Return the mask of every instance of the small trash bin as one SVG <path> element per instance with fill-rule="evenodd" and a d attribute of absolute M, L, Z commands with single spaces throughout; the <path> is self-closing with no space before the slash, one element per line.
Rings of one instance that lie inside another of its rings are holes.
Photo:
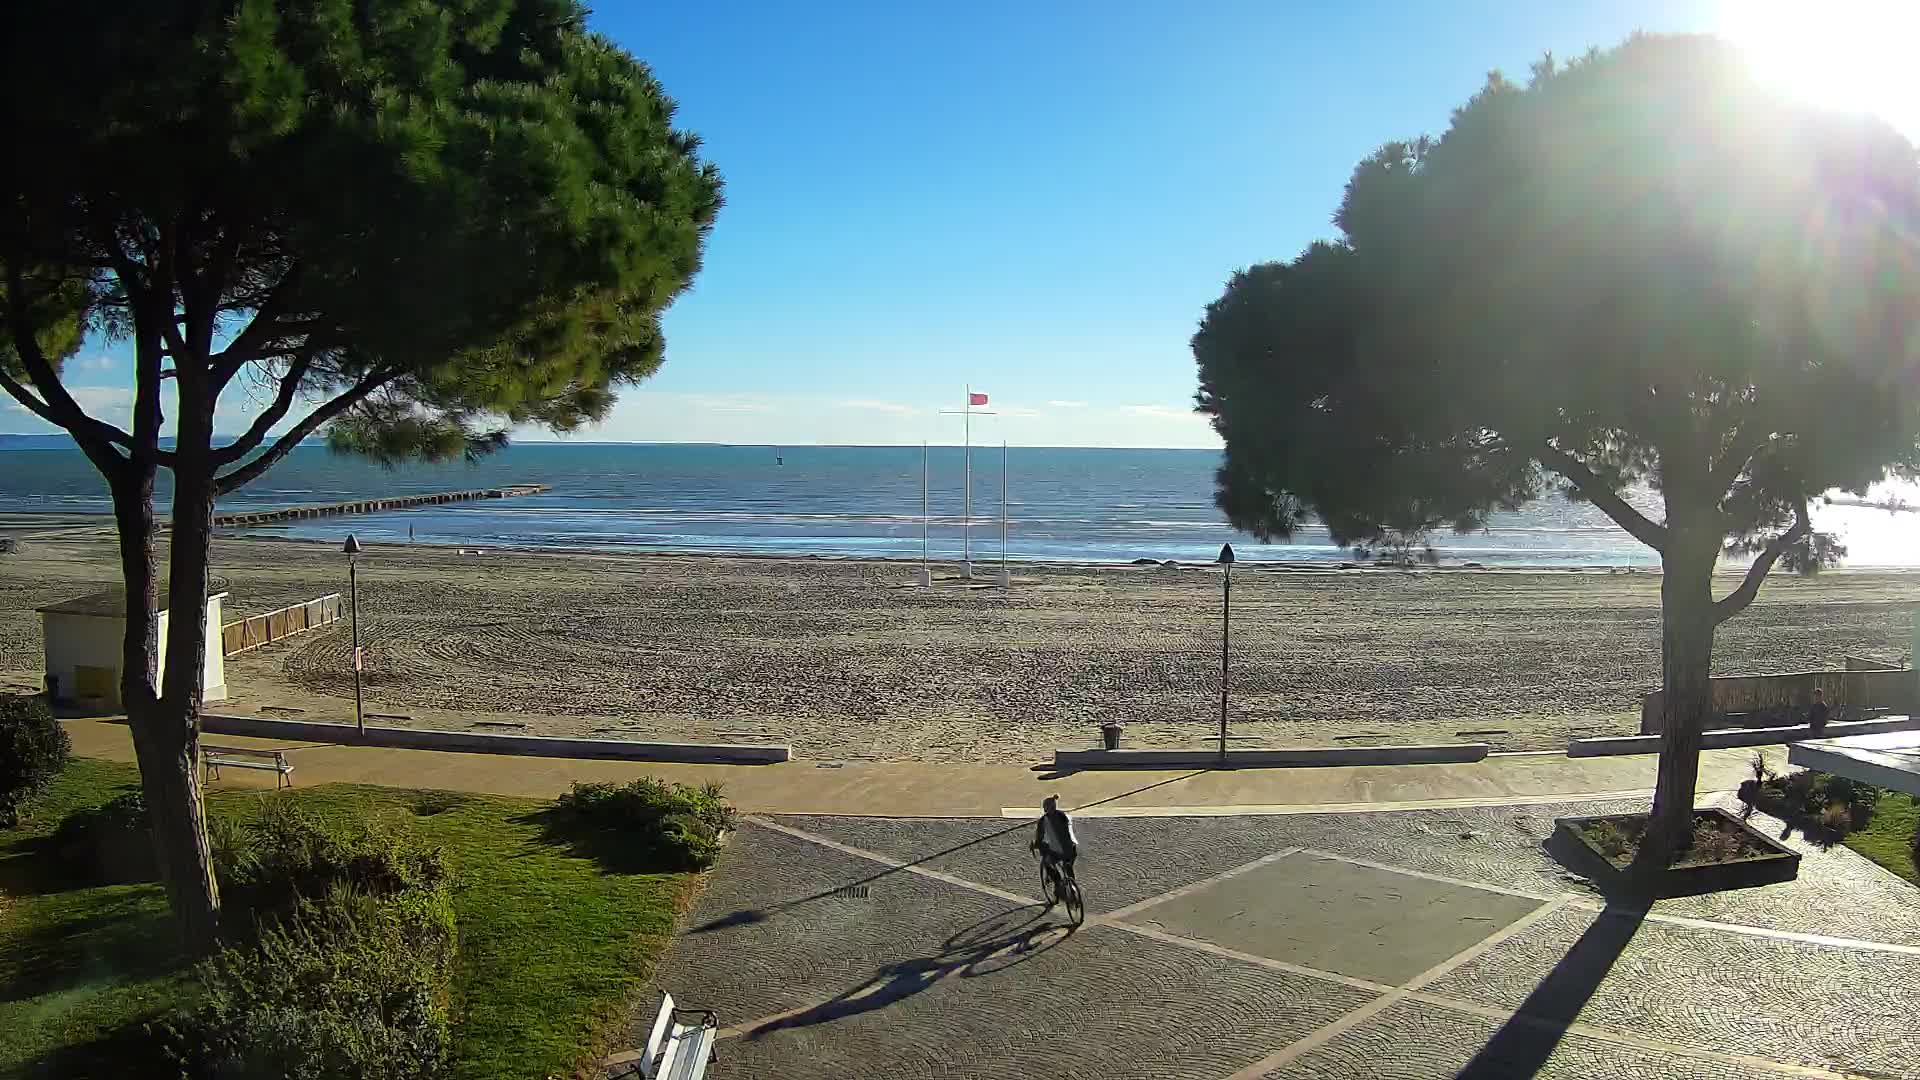
<path fill-rule="evenodd" d="M 1111 751 L 1119 749 L 1122 730 L 1122 726 L 1117 723 L 1109 722 L 1101 725 L 1101 731 L 1104 749 Z"/>

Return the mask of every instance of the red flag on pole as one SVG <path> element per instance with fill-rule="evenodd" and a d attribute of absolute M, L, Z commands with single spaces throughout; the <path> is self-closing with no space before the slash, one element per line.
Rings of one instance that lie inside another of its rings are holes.
<path fill-rule="evenodd" d="M 988 404 L 988 395 L 983 393 L 973 393 L 969 392 L 969 406 L 983 406 Z"/>

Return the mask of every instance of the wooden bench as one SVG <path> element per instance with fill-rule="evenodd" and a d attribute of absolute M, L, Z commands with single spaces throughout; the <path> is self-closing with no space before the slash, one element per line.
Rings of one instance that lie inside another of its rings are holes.
<path fill-rule="evenodd" d="M 286 760 L 285 752 L 280 750 L 263 750 L 202 744 L 200 751 L 208 780 L 218 780 L 220 767 L 229 767 L 272 771 L 276 773 L 276 790 L 292 786 L 291 774 L 294 766 Z"/>
<path fill-rule="evenodd" d="M 718 1036 L 717 1015 L 710 1010 L 677 1009 L 669 993 L 664 995 L 645 1047 L 640 1051 L 623 1053 L 607 1060 L 603 1065 L 632 1066 L 634 1070 L 621 1075 L 637 1075 L 648 1080 L 701 1080 L 714 1057 L 714 1046 Z"/>

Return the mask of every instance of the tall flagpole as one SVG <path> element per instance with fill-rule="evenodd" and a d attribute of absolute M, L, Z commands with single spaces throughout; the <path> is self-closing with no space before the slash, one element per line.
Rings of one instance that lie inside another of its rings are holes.
<path fill-rule="evenodd" d="M 966 396 L 963 409 L 958 411 L 963 415 L 964 432 L 965 484 L 963 533 L 964 545 L 963 579 L 971 581 L 974 577 L 971 550 L 972 499 L 973 493 L 971 467 L 971 418 L 974 414 L 974 395 L 969 384 L 965 389 Z M 940 415 L 951 415 L 954 410 L 940 410 Z M 992 411 L 982 409 L 980 415 L 995 415 Z"/>
<path fill-rule="evenodd" d="M 929 518 L 930 510 L 928 450 L 927 444 L 923 440 L 923 549 L 922 566 L 919 573 L 919 583 L 922 587 L 931 585 L 931 579 L 929 563 Z"/>
<path fill-rule="evenodd" d="M 1000 583 L 1003 588 L 1010 588 L 1010 577 L 1007 567 L 1006 555 L 1008 510 L 1008 453 L 1007 444 L 1003 439 L 1002 488 L 1002 505 L 1000 539 Z"/>
<path fill-rule="evenodd" d="M 973 573 L 971 558 L 971 504 L 972 496 L 970 438 L 970 421 L 972 413 L 972 397 L 969 383 L 965 389 L 963 426 L 965 434 L 965 454 L 964 547 L 963 578 L 972 581 Z"/>

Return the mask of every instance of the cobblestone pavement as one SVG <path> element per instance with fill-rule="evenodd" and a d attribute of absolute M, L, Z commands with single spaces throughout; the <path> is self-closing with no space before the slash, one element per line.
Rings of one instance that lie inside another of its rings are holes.
<path fill-rule="evenodd" d="M 1089 896 L 1088 925 L 1073 933 L 1041 907 L 1027 821 L 789 817 L 751 819 L 736 836 L 657 976 L 683 1005 L 718 1009 L 724 1029 L 712 1078 L 1060 1077 L 1092 1080 L 1494 1077 L 1726 1080 L 1782 1076 L 1920 1077 L 1920 893 L 1844 849 L 1808 849 L 1799 882 L 1659 903 L 1645 913 L 1610 907 L 1541 850 L 1555 815 L 1611 811 L 1595 803 L 1257 817 L 1081 818 L 1079 876 Z"/>

